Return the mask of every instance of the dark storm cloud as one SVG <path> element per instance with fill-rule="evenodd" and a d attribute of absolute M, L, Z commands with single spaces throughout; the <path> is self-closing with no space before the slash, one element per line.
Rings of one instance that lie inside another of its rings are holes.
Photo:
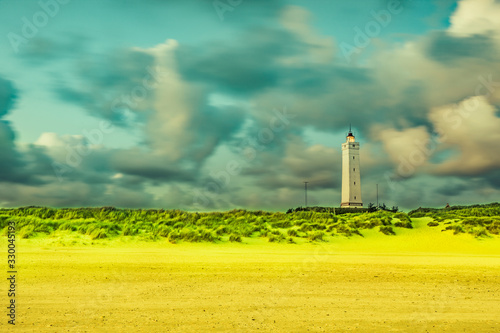
<path fill-rule="evenodd" d="M 240 130 L 247 116 L 245 112 L 241 108 L 232 106 L 219 106 L 217 107 L 205 106 L 200 110 L 196 110 L 195 115 L 187 130 L 193 132 L 196 138 L 194 142 L 184 148 L 185 159 L 196 163 L 198 167 L 213 153 L 218 146 L 223 144 L 232 140 L 233 135 Z"/>
<path fill-rule="evenodd" d="M 47 176 L 51 178 L 55 175 L 53 165 L 53 159 L 47 155 L 45 150 L 41 147 L 31 144 L 26 147 L 22 152 L 25 163 L 26 163 L 24 173 L 29 176 L 27 178 L 32 180 L 32 184 L 42 184 L 48 182 L 48 180 L 42 180 L 42 177 Z"/>
<path fill-rule="evenodd" d="M 77 87 L 68 87 L 61 81 L 57 88 L 58 96 L 66 101 L 85 106 L 92 115 L 104 118 L 118 125 L 137 125 L 137 122 L 131 123 L 123 111 L 136 112 L 135 120 L 139 120 L 148 126 L 142 143 L 158 153 L 154 158 L 148 153 L 140 153 L 134 150 L 120 150 L 108 152 L 109 156 L 103 156 L 103 161 L 112 161 L 103 168 L 103 172 L 118 172 L 134 176 L 141 177 L 144 181 L 165 182 L 173 181 L 190 182 L 195 179 L 197 170 L 219 145 L 227 141 L 243 124 L 246 114 L 239 108 L 231 106 L 221 106 L 215 107 L 207 105 L 207 89 L 184 96 L 177 94 L 160 105 L 156 103 L 158 96 L 172 94 L 180 83 L 175 81 L 167 81 L 171 84 L 163 84 L 162 79 L 173 79 L 175 69 L 154 67 L 154 57 L 145 52 L 135 51 L 120 51 L 111 56 L 105 56 L 98 59 L 79 61 L 77 75 L 83 83 Z M 179 109 L 186 112 L 180 117 L 185 120 L 180 125 L 183 131 L 173 137 L 164 129 L 165 123 L 174 121 Z M 83 180 L 79 172 L 92 174 L 93 166 L 86 167 L 83 163 L 80 168 L 73 170 L 68 176 L 72 181 Z M 172 161 L 166 152 L 165 147 L 177 150 L 181 156 L 180 160 Z M 140 88 L 147 93 L 134 99 L 134 92 Z M 94 183 L 100 180 L 96 175 L 85 181 Z M 144 84 L 145 79 L 152 85 L 149 89 Z M 158 71 L 172 71 L 169 75 Z M 85 163 L 94 159 L 84 158 Z M 178 101 L 189 103 L 184 105 Z"/>
<path fill-rule="evenodd" d="M 311 182 L 317 189 L 326 189 L 337 188 L 340 183 L 340 178 L 335 176 L 340 175 L 340 152 L 334 149 L 318 145 L 314 146 L 308 146 L 297 136 L 289 135 L 283 148 L 284 154 L 277 154 L 267 151 L 258 154 L 254 162 L 248 167 L 243 168 L 242 175 L 253 177 L 256 186 L 270 190 L 283 189 L 296 189 L 298 185 L 304 180 Z"/>
<path fill-rule="evenodd" d="M 277 62 L 281 56 L 299 54 L 301 45 L 291 34 L 281 30 L 258 28 L 246 33 L 240 38 L 238 43 L 225 44 L 221 42 L 209 44 L 211 46 L 181 47 L 176 54 L 180 72 L 186 80 L 201 81 L 216 85 L 219 89 L 237 93 L 251 93 L 277 85 L 283 76 L 282 70 Z"/>
<path fill-rule="evenodd" d="M 34 38 L 22 48 L 20 49 L 19 58 L 29 65 L 44 65 L 56 61 L 64 61 L 68 59 L 74 59 L 86 53 L 86 49 L 87 37 L 80 35 L 72 35 L 62 35 L 55 38 L 40 37 L 40 36 Z"/>
<path fill-rule="evenodd" d="M 500 170 L 498 169 L 494 169 L 496 170 L 489 171 L 482 175 L 484 180 L 485 185 L 488 185 L 496 189 L 500 189 Z"/>
<path fill-rule="evenodd" d="M 12 83 L 11 82 L 0 77 L 0 117 L 2 117 L 7 114 L 13 105 L 15 101 L 17 94 L 16 90 L 14 88 Z"/>
<path fill-rule="evenodd" d="M 0 180 L 4 181 L 21 182 L 25 181 L 22 172 L 21 172 L 25 165 L 22 160 L 22 156 L 17 152 L 15 145 L 15 135 L 8 121 L 0 121 Z"/>
<path fill-rule="evenodd" d="M 17 93 L 12 83 L 0 77 L 0 181 L 15 182 L 28 182 L 30 177 L 29 175 L 23 174 L 22 169 L 24 168 L 25 164 L 20 153 L 16 150 L 15 143 L 15 134 L 11 126 L 10 122 L 2 119 L 10 110 L 13 106 Z"/>
<path fill-rule="evenodd" d="M 146 88 L 144 82 L 154 84 L 155 76 L 160 74 L 153 71 L 154 57 L 143 52 L 131 51 L 120 51 L 111 56 L 89 57 L 80 60 L 77 64 L 77 74 L 82 83 L 78 86 L 69 86 L 62 77 L 56 84 L 56 93 L 63 100 L 84 107 L 92 115 L 101 117 L 121 126 L 126 125 L 126 118 L 124 111 L 135 111 L 141 108 L 140 102 L 149 96 L 143 96 L 143 92 L 152 93 L 151 89 Z M 134 95 L 135 89 L 141 92 Z"/>
<path fill-rule="evenodd" d="M 46 182 L 38 176 L 46 175 L 51 173 L 49 166 L 51 159 L 38 149 L 31 147 L 24 151 L 20 151 L 16 145 L 16 134 L 12 127 L 10 122 L 2 119 L 13 107 L 17 97 L 17 92 L 12 83 L 0 77 L 0 182 L 14 183 L 30 185 L 39 185 Z"/>
<path fill-rule="evenodd" d="M 453 65 L 460 60 L 473 59 L 477 62 L 478 60 L 489 61 L 498 60 L 498 49 L 492 36 L 485 34 L 476 34 L 469 36 L 455 36 L 443 31 L 433 33 L 429 38 L 426 53 L 432 59 L 446 65 Z"/>
<path fill-rule="evenodd" d="M 437 188 L 436 191 L 439 194 L 446 196 L 456 196 L 460 195 L 463 191 L 470 190 L 470 184 L 458 183 L 454 183 L 456 184 L 448 184 L 444 186 Z"/>
<path fill-rule="evenodd" d="M 180 167 L 164 165 L 166 162 L 161 159 L 143 156 L 139 160 L 135 158 L 133 154 L 125 152 L 121 152 L 114 155 L 112 163 L 113 169 L 119 172 L 129 175 L 142 177 L 143 179 L 147 179 L 155 181 L 172 181 L 176 182 L 191 181 L 193 180 L 193 175 L 186 171 L 181 170 Z"/>

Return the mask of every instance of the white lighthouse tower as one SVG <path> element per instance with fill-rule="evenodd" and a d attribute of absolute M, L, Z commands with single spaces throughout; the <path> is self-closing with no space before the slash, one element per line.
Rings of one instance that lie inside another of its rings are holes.
<path fill-rule="evenodd" d="M 360 169 L 359 152 L 360 144 L 354 140 L 355 138 L 350 128 L 346 138 L 346 142 L 342 144 L 342 196 L 341 207 L 352 208 L 362 208 L 363 206 L 361 196 Z"/>

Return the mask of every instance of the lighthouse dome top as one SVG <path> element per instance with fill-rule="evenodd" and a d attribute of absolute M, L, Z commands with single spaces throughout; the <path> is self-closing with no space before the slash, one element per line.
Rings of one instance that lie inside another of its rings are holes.
<path fill-rule="evenodd" d="M 355 141 L 355 137 L 352 133 L 351 129 L 350 127 L 348 134 L 346 138 L 348 142 L 353 142 Z"/>

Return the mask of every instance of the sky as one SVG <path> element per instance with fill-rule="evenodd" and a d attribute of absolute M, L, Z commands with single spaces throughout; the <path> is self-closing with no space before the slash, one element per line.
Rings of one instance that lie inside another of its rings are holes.
<path fill-rule="evenodd" d="M 379 202 L 406 210 L 422 207 L 499 202 L 500 195 L 500 0 L 367 0 L 353 1 L 313 0 L 121 0 L 51 0 L 29 1 L 0 0 L 0 207 L 37 206 L 66 207 L 112 206 L 134 208 L 157 208 L 202 211 L 242 209 L 282 211 L 304 205 L 304 182 L 308 181 L 308 205 L 341 206 L 341 148 L 350 125 L 360 145 L 360 166 L 363 205 L 376 202 L 378 185 Z"/>

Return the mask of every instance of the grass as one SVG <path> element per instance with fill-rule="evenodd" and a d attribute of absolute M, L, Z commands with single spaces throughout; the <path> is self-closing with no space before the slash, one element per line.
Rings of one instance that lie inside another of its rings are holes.
<path fill-rule="evenodd" d="M 287 214 L 258 211 L 234 210 L 227 212 L 201 213 L 190 213 L 177 210 L 121 210 L 110 207 L 73 209 L 55 209 L 39 207 L 27 207 L 15 209 L 0 209 L 0 226 L 5 236 L 7 221 L 15 221 L 21 237 L 27 238 L 52 236 L 59 231 L 67 231 L 89 236 L 91 240 L 106 240 L 124 237 L 135 237 L 144 241 L 156 241 L 167 240 L 172 243 L 187 242 L 210 242 L 214 243 L 233 242 L 242 242 L 247 238 L 263 237 L 272 243 L 288 242 L 297 244 L 296 237 L 307 241 L 328 241 L 327 233 L 346 236 L 362 235 L 361 230 L 380 225 L 390 226 L 403 220 L 406 224 L 398 226 L 411 228 L 411 220 L 405 213 L 379 212 L 355 212 L 343 215 L 335 215 L 331 212 L 306 211 L 302 210 Z"/>
<path fill-rule="evenodd" d="M 183 242 L 207 242 L 211 243 L 246 242 L 253 238 L 265 238 L 272 243 L 330 242 L 337 236 L 349 237 L 364 236 L 367 230 L 375 229 L 387 236 L 399 235 L 400 230 L 414 229 L 413 220 L 417 218 L 429 218 L 427 227 L 440 227 L 445 232 L 449 231 L 454 235 L 466 233 L 478 238 L 492 237 L 500 234 L 500 204 L 495 204 L 484 205 L 462 206 L 445 209 L 420 208 L 407 214 L 403 212 L 356 210 L 335 210 L 318 207 L 295 209 L 288 213 L 238 210 L 223 212 L 201 213 L 191 213 L 178 210 L 144 210 L 118 209 L 111 207 L 67 209 L 56 209 L 41 207 L 26 207 L 14 209 L 0 209 L 0 227 L 2 235 L 6 235 L 8 221 L 15 221 L 20 238 L 50 237 L 61 231 L 89 236 L 91 240 L 99 241 L 117 239 L 124 237 L 134 237 L 141 241 L 156 242 L 164 240 L 176 244 Z"/>

